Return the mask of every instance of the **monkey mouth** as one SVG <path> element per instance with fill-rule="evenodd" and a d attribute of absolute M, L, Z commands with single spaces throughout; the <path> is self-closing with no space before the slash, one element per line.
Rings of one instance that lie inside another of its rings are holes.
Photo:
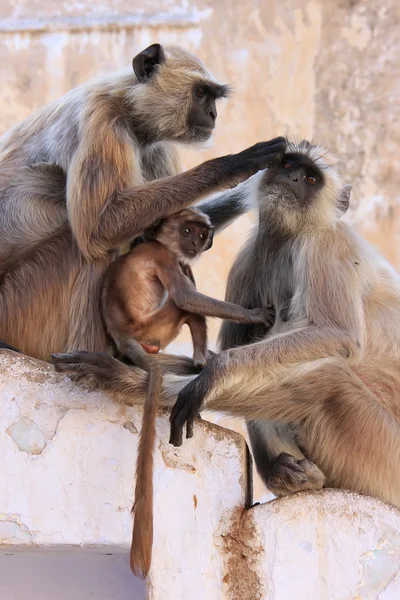
<path fill-rule="evenodd" d="M 208 127 L 200 125 L 196 125 L 193 129 L 193 132 L 197 139 L 206 140 L 212 135 L 213 129 L 213 128 Z"/>
<path fill-rule="evenodd" d="M 187 253 L 188 256 L 191 257 L 195 257 L 197 254 L 198 253 L 194 250 L 188 250 Z"/>

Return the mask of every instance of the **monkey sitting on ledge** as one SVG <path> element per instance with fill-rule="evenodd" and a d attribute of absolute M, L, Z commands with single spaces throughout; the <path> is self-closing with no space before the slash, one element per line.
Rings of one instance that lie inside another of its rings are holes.
<path fill-rule="evenodd" d="M 344 183 L 337 159 L 325 149 L 305 141 L 298 143 L 288 141 L 285 157 L 261 176 L 255 189 L 259 208 L 259 220 L 253 236 L 238 255 L 228 279 L 226 298 L 248 308 L 273 302 L 276 316 L 273 327 L 266 331 L 255 331 L 254 327 L 223 323 L 220 339 L 221 352 L 210 360 L 198 376 L 189 373 L 193 366 L 190 360 L 170 357 L 160 400 L 163 406 L 174 406 L 171 418 L 172 442 L 180 446 L 184 424 L 192 421 L 202 409 L 246 417 L 256 466 L 267 487 L 277 495 L 286 495 L 308 489 L 319 489 L 325 486 L 348 489 L 377 497 L 400 508 L 400 334 L 400 277 L 386 260 L 341 218 L 349 206 L 350 188 Z M 130 368 L 110 356 L 91 353 L 73 353 L 53 357 L 57 370 L 79 379 L 90 377 L 91 383 L 118 394 L 119 400 L 129 403 L 140 402 L 147 392 L 147 378 L 141 369 Z"/>
<path fill-rule="evenodd" d="M 131 568 L 136 575 L 145 576 L 150 568 L 153 534 L 153 454 L 156 432 L 156 418 L 163 377 L 161 366 L 149 355 L 163 349 L 176 338 L 185 323 L 189 326 L 193 343 L 193 362 L 196 367 L 203 367 L 207 361 L 207 330 L 205 316 L 224 318 L 241 323 L 271 325 L 274 319 L 274 309 L 262 308 L 247 309 L 234 304 L 213 299 L 198 292 L 189 262 L 212 246 L 214 229 L 208 216 L 195 208 L 187 208 L 159 221 L 144 232 L 144 243 L 134 246 L 130 252 L 111 264 L 105 276 L 102 295 L 102 312 L 106 329 L 121 356 L 127 358 L 150 374 L 138 452 L 134 509 L 135 515 L 131 549 Z M 192 437 L 193 429 L 190 425 L 187 429 L 187 437 Z"/>
<path fill-rule="evenodd" d="M 122 256 L 109 267 L 104 280 L 102 298 L 102 312 L 107 331 L 121 355 L 129 359 L 136 365 L 149 362 L 146 354 L 156 353 L 171 343 L 178 335 L 183 325 L 188 324 L 192 337 L 194 354 L 193 359 L 195 367 L 203 367 L 207 360 L 207 333 L 205 316 L 216 317 L 246 324 L 257 324 L 272 325 L 274 318 L 273 308 L 260 308 L 248 309 L 232 303 L 213 299 L 197 292 L 194 278 L 189 262 L 212 247 L 213 239 L 213 229 L 209 217 L 196 208 L 180 210 L 169 218 L 159 220 L 156 224 L 146 230 L 143 239 L 146 243 L 135 246 L 129 253 Z"/>

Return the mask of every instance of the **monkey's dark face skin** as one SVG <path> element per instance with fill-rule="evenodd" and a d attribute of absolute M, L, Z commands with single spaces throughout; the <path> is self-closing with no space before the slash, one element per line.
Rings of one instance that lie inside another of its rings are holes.
<path fill-rule="evenodd" d="M 179 243 L 180 249 L 183 255 L 190 259 L 193 259 L 201 253 L 207 250 L 212 246 L 213 236 L 213 230 L 203 223 L 200 223 L 192 221 L 186 221 L 180 226 L 179 233 Z"/>
<path fill-rule="evenodd" d="M 216 100 L 228 96 L 228 86 L 200 82 L 194 86 L 192 92 L 192 104 L 188 116 L 188 126 L 190 131 L 197 141 L 205 141 L 210 137 L 215 126 L 217 117 Z"/>
<path fill-rule="evenodd" d="M 297 201 L 302 206 L 307 206 L 312 199 L 320 192 L 324 185 L 324 180 L 323 173 L 319 170 L 311 159 L 304 155 L 292 154 L 284 154 L 283 159 L 275 166 L 269 169 L 267 177 L 268 183 L 282 185 L 290 189 Z"/>

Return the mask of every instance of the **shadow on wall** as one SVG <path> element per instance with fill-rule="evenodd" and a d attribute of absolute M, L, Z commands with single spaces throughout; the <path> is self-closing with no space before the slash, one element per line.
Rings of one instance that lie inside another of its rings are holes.
<path fill-rule="evenodd" d="M 46 598 L 61 600 L 87 600 L 91 598 L 106 600 L 146 600 L 146 584 L 132 575 L 129 565 L 129 556 L 126 550 L 115 552 L 114 548 L 104 547 L 100 550 L 81 550 L 73 547 L 60 550 L 49 548 L 49 550 L 37 549 L 2 548 L 0 554 L 0 598 L 12 600 L 42 600 Z"/>

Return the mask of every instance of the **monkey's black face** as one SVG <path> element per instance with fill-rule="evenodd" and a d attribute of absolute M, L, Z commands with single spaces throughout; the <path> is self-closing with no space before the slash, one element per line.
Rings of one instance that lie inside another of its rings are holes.
<path fill-rule="evenodd" d="M 193 259 L 201 253 L 211 248 L 213 241 L 213 230 L 203 223 L 191 221 L 185 221 L 180 227 L 179 233 L 180 235 L 180 243 L 179 241 L 180 248 L 184 256 L 190 259 Z"/>
<path fill-rule="evenodd" d="M 188 116 L 188 126 L 191 138 L 197 141 L 205 141 L 209 139 L 215 126 L 217 116 L 216 101 L 221 98 L 227 97 L 228 93 L 228 86 L 220 85 L 207 82 L 200 82 L 194 85 L 192 92 L 192 104 Z"/>
<path fill-rule="evenodd" d="M 323 188 L 324 182 L 324 178 L 322 173 L 310 158 L 301 154 L 288 154 L 284 155 L 283 159 L 275 166 L 269 169 L 267 176 L 268 183 L 282 185 L 290 189 L 299 204 L 303 206 L 307 205 L 319 191 Z"/>

